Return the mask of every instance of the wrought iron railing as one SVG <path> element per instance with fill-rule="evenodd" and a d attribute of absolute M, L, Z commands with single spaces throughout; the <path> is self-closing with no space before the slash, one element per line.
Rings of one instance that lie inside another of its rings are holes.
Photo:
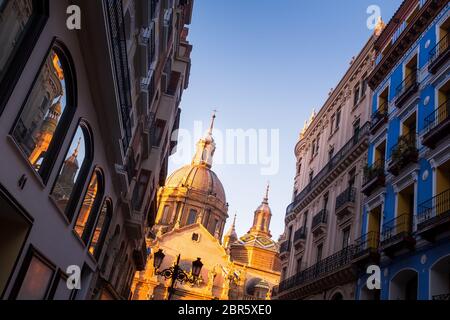
<path fill-rule="evenodd" d="M 444 121 L 448 120 L 450 116 L 450 99 L 448 99 L 429 115 L 424 119 L 424 126 L 423 130 L 426 134 L 435 128 Z"/>
<path fill-rule="evenodd" d="M 435 220 L 450 214 L 450 189 L 443 192 L 420 204 L 419 203 L 417 218 L 418 228 Z"/>
<path fill-rule="evenodd" d="M 394 240 L 399 236 L 408 235 L 412 232 L 412 213 L 404 213 L 399 216 L 391 220 L 386 222 L 383 226 L 383 230 L 381 236 L 381 240 L 382 244 L 386 244 Z"/>
<path fill-rule="evenodd" d="M 391 151 L 390 158 L 391 162 L 396 162 L 400 160 L 408 158 L 412 155 L 417 153 L 416 138 L 416 134 L 415 132 L 413 133 L 404 135 L 399 137 L 397 144 L 391 147 Z"/>
<path fill-rule="evenodd" d="M 287 290 L 296 286 L 300 286 L 308 283 L 318 278 L 334 272 L 344 267 L 352 262 L 355 250 L 354 246 L 348 246 L 340 251 L 322 260 L 308 268 L 299 272 L 293 276 L 281 282 L 277 290 L 278 293 Z"/>
<path fill-rule="evenodd" d="M 288 206 L 286 211 L 286 215 L 289 215 L 300 202 L 325 178 L 327 177 L 330 172 L 332 172 L 341 161 L 349 156 L 349 154 L 353 151 L 354 147 L 363 141 L 368 136 L 370 127 L 370 123 L 366 122 L 360 129 L 335 155 L 301 192 L 295 196 L 294 201 Z"/>
<path fill-rule="evenodd" d="M 366 166 L 364 169 L 364 173 L 363 184 L 366 184 L 371 181 L 377 177 L 384 175 L 385 166 L 385 162 L 384 159 L 379 159 L 376 161 L 371 165 Z"/>
<path fill-rule="evenodd" d="M 430 52 L 429 55 L 429 60 L 430 64 L 432 64 L 449 49 L 449 47 L 450 33 L 445 34 L 443 37 Z"/>
<path fill-rule="evenodd" d="M 409 89 L 412 87 L 417 84 L 417 70 L 413 70 L 410 72 L 412 73 L 405 77 L 405 79 L 397 86 L 396 91 L 396 96 L 397 98 L 407 91 Z"/>
<path fill-rule="evenodd" d="M 372 250 L 376 250 L 378 248 L 379 244 L 380 236 L 379 232 L 371 231 L 364 235 L 359 238 L 360 239 L 355 240 L 354 248 L 354 254 L 355 258 L 356 258 L 365 254 Z"/>
<path fill-rule="evenodd" d="M 372 114 L 371 119 L 371 128 L 372 128 L 381 120 L 388 115 L 388 103 L 386 102 L 382 104 L 381 104 L 376 111 Z"/>
<path fill-rule="evenodd" d="M 354 203 L 355 201 L 356 193 L 356 189 L 352 187 L 350 187 L 348 188 L 336 198 L 336 207 L 335 205 L 336 210 L 338 210 L 343 207 L 346 203 Z"/>
<path fill-rule="evenodd" d="M 305 240 L 307 236 L 307 227 L 305 226 L 301 226 L 294 234 L 294 243 L 300 240 Z"/>
<path fill-rule="evenodd" d="M 104 0 L 105 6 L 107 10 L 107 21 L 111 40 L 112 52 L 120 105 L 121 117 L 122 125 L 124 132 L 122 139 L 122 145 L 123 151 L 125 154 L 131 142 L 132 134 L 132 124 L 131 111 L 132 109 L 130 75 L 128 65 L 128 59 L 123 12 L 122 1 L 120 0 Z"/>
<path fill-rule="evenodd" d="M 328 210 L 324 209 L 323 209 L 313 217 L 312 224 L 312 228 L 314 228 L 321 224 L 326 224 L 327 222 L 328 214 Z"/>

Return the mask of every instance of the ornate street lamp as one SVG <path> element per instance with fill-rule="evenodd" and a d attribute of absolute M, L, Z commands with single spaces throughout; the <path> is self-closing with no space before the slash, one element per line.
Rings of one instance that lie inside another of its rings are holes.
<path fill-rule="evenodd" d="M 188 283 L 194 284 L 197 280 L 200 274 L 203 264 L 200 258 L 192 262 L 192 269 L 190 274 L 184 271 L 179 265 L 180 259 L 180 255 L 178 255 L 177 260 L 175 265 L 169 268 L 164 269 L 160 271 L 158 270 L 161 265 L 165 255 L 160 248 L 154 255 L 154 266 L 156 275 L 162 276 L 166 279 L 171 279 L 171 283 L 168 292 L 169 290 L 168 300 L 170 300 L 174 291 L 174 286 L 177 281 L 181 283 L 190 282 Z"/>

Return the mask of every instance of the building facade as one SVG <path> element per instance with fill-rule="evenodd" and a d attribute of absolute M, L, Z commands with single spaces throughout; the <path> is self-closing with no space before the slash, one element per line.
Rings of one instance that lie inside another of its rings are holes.
<path fill-rule="evenodd" d="M 136 273 L 133 285 L 133 300 L 163 300 L 167 299 L 182 300 L 211 300 L 215 299 L 226 300 L 259 300 L 268 298 L 272 287 L 278 283 L 279 275 L 278 246 L 271 238 L 269 229 L 271 213 L 267 194 L 262 203 L 255 212 L 254 224 L 248 233 L 239 239 L 235 230 L 235 219 L 228 233 L 223 235 L 224 228 L 228 215 L 228 206 L 224 189 L 220 180 L 212 169 L 213 159 L 216 147 L 212 134 L 215 116 L 213 116 L 209 130 L 204 137 L 199 140 L 195 154 L 191 163 L 176 170 L 168 177 L 166 183 L 158 192 L 158 212 L 155 225 L 148 234 L 147 243 L 150 252 L 155 253 L 161 250 L 166 256 L 157 270 L 154 266 L 154 254 L 149 257 L 145 270 Z M 176 283 L 172 291 L 170 277 L 164 277 L 164 273 L 179 260 L 179 265 L 189 275 L 191 271 L 191 262 L 200 257 L 203 266 L 199 278 L 192 282 Z"/>
<path fill-rule="evenodd" d="M 274 295 L 275 299 L 312 299 L 327 300 L 354 299 L 358 268 L 354 260 L 355 244 L 360 243 L 360 228 L 362 217 L 362 204 L 361 187 L 363 180 L 362 171 L 366 161 L 369 136 L 369 112 L 373 95 L 367 85 L 367 78 L 373 68 L 374 58 L 374 42 L 383 24 L 379 21 L 375 35 L 371 37 L 357 57 L 352 58 L 350 67 L 335 89 L 331 91 L 326 102 L 317 114 L 314 112 L 303 128 L 295 149 L 297 164 L 292 203 L 287 208 L 285 220 L 285 230 L 280 239 L 280 254 L 282 271 L 280 284 L 275 290 Z"/>
<path fill-rule="evenodd" d="M 136 1 L 132 0 L 72 1 L 50 0 L 7 0 L 0 3 L 0 127 L 2 158 L 0 173 L 0 238 L 0 294 L 2 299 L 128 299 L 134 272 L 144 268 L 147 257 L 144 234 L 153 225 L 156 214 L 156 191 L 166 178 L 168 157 L 176 148 L 176 137 L 171 137 L 178 125 L 182 92 L 188 85 L 191 46 L 186 39 L 194 2 L 187 0 Z M 81 16 L 81 29 L 70 30 L 67 25 L 67 7 L 77 5 Z M 73 290 L 67 286 L 66 280 L 79 270 L 81 275 Z"/>
<path fill-rule="evenodd" d="M 405 0 L 375 43 L 377 54 L 376 65 L 369 78 L 369 84 L 374 90 L 372 106 L 371 136 L 363 191 L 366 195 L 361 235 L 380 235 L 380 241 L 373 244 L 380 255 L 379 259 L 372 262 L 381 266 L 381 299 L 392 300 L 441 299 L 448 300 L 450 295 L 450 223 L 450 102 L 449 34 L 450 26 L 450 6 L 447 1 L 427 0 Z M 366 277 L 361 277 L 357 289 L 359 299 L 374 299 L 374 293 L 366 288 Z"/>

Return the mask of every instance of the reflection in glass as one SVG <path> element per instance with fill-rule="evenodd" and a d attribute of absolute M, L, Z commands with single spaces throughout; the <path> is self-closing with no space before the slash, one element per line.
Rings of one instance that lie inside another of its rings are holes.
<path fill-rule="evenodd" d="M 105 201 L 101 210 L 92 239 L 89 251 L 93 256 L 98 256 L 101 251 L 104 241 L 105 236 L 109 227 L 111 216 L 110 209 L 110 205 L 108 201 Z"/>
<path fill-rule="evenodd" d="M 46 264 L 37 258 L 33 256 L 30 263 L 27 271 L 22 283 L 22 285 L 16 299 L 19 300 L 44 300 L 51 279 L 53 275 L 53 270 L 49 268 Z"/>
<path fill-rule="evenodd" d="M 76 222 L 75 230 L 79 237 L 83 239 L 85 238 L 85 232 L 89 222 L 91 215 L 93 211 L 94 204 L 98 193 L 98 173 L 94 172 L 88 186 L 88 189 L 84 198 L 81 209 Z"/>
<path fill-rule="evenodd" d="M 13 53 L 18 47 L 31 19 L 30 19 L 33 13 L 33 7 L 32 0 L 0 0 L 0 77 L 0 81 L 3 77 L 9 62 L 13 54 Z"/>
<path fill-rule="evenodd" d="M 46 154 L 53 140 L 55 132 L 62 116 L 66 108 L 66 99 L 64 73 L 60 59 L 56 53 L 52 50 L 45 62 L 26 102 L 23 111 L 14 128 L 12 134 L 17 143 L 24 152 L 35 169 L 39 171 L 42 163 L 46 158 Z"/>
<path fill-rule="evenodd" d="M 79 177 L 79 173 L 85 159 L 85 139 L 83 131 L 79 126 L 76 132 L 75 136 L 69 149 L 68 155 L 62 167 L 52 192 L 52 195 L 58 207 L 64 212 L 71 198 L 76 183 Z"/>

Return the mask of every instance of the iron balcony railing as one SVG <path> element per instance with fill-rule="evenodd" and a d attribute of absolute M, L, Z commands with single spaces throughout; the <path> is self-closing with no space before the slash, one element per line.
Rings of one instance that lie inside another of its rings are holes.
<path fill-rule="evenodd" d="M 417 221 L 419 229 L 427 225 L 432 223 L 442 217 L 442 218 L 448 216 L 450 213 L 450 189 L 443 192 L 420 204 L 419 204 L 418 208 Z"/>
<path fill-rule="evenodd" d="M 377 177 L 384 175 L 385 166 L 385 162 L 384 159 L 379 159 L 376 161 L 371 165 L 366 166 L 364 169 L 364 173 L 363 184 L 366 184 L 371 181 Z"/>
<path fill-rule="evenodd" d="M 374 251 L 378 249 L 379 245 L 380 236 L 379 232 L 371 231 L 364 235 L 359 238 L 360 239 L 355 240 L 354 249 L 354 257 L 356 258 L 361 256 L 372 251 Z"/>
<path fill-rule="evenodd" d="M 356 189 L 352 187 L 350 187 L 348 188 L 336 198 L 336 210 L 340 209 L 341 208 L 347 203 L 355 203 Z"/>
<path fill-rule="evenodd" d="M 131 142 L 132 134 L 132 129 L 133 125 L 131 115 L 132 106 L 131 97 L 131 92 L 130 75 L 128 65 L 128 59 L 123 12 L 122 0 L 104 0 L 105 6 L 107 10 L 107 19 L 111 42 L 114 68 L 118 91 L 120 106 L 121 120 L 124 133 L 122 139 L 122 145 L 123 151 L 125 154 Z"/>
<path fill-rule="evenodd" d="M 449 119 L 450 115 L 450 99 L 448 99 L 429 115 L 424 119 L 424 126 L 423 130 L 426 134 L 435 128 L 440 124 L 445 121 Z"/>
<path fill-rule="evenodd" d="M 286 212 L 286 216 L 290 214 L 299 203 L 325 178 L 327 177 L 329 173 L 333 171 L 336 167 L 343 159 L 347 158 L 352 151 L 354 147 L 360 143 L 368 136 L 370 128 L 370 122 L 366 122 L 354 135 L 336 154 L 300 193 L 295 196 L 294 200 L 287 208 Z"/>
<path fill-rule="evenodd" d="M 412 231 L 412 214 L 408 213 L 405 213 L 387 222 L 383 226 L 383 230 L 381 236 L 381 243 L 384 245 L 398 238 L 398 237 L 405 236 L 409 235 Z"/>
<path fill-rule="evenodd" d="M 318 278 L 334 272 L 344 267 L 352 262 L 354 254 L 354 246 L 348 246 L 340 251 L 322 260 L 308 268 L 299 272 L 293 276 L 281 282 L 277 290 L 278 293 L 290 289 L 294 287 L 303 285 L 313 281 Z"/>
<path fill-rule="evenodd" d="M 312 229 L 316 228 L 318 225 L 327 223 L 328 214 L 328 210 L 324 209 L 323 209 L 313 217 L 312 224 Z"/>
<path fill-rule="evenodd" d="M 386 102 L 382 104 L 381 104 L 377 110 L 372 114 L 371 119 L 371 128 L 375 127 L 378 123 L 381 120 L 387 116 L 388 112 L 388 103 Z"/>
<path fill-rule="evenodd" d="M 445 34 L 443 37 L 430 52 L 429 55 L 429 59 L 430 65 L 432 64 L 445 53 L 449 50 L 449 47 L 450 33 Z"/>
<path fill-rule="evenodd" d="M 294 234 L 294 243 L 295 243 L 300 240 L 305 240 L 307 236 L 307 227 L 305 226 L 301 226 Z"/>
<path fill-rule="evenodd" d="M 397 99 L 399 97 L 408 90 L 417 84 L 417 70 L 413 70 L 410 75 L 406 76 L 404 80 L 397 86 L 396 91 L 396 95 Z"/>
<path fill-rule="evenodd" d="M 397 144 L 391 147 L 391 153 L 390 158 L 391 162 L 395 162 L 400 161 L 404 159 L 409 159 L 411 155 L 417 154 L 416 137 L 416 132 L 404 135 L 399 137 Z"/>

